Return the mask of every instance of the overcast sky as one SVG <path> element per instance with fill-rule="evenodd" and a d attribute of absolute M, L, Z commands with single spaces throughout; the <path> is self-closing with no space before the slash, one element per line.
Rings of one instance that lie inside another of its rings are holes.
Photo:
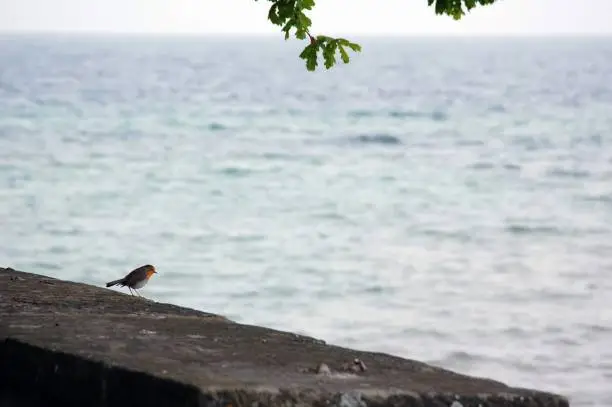
<path fill-rule="evenodd" d="M 452 33 L 475 34 L 556 34 L 560 33 L 601 34 L 612 34 L 612 0 L 498 0 L 497 4 L 475 10 L 464 20 L 456 22 L 447 17 L 435 16 L 433 8 L 427 7 L 427 0 L 317 0 L 317 7 L 311 14 L 313 21 L 313 31 L 329 34 L 445 34 Z M 269 4 L 268 0 L 218 0 L 0 0 L 0 31 L 26 30 L 31 31 L 79 31 L 181 33 L 272 33 L 279 31 L 266 20 Z"/>

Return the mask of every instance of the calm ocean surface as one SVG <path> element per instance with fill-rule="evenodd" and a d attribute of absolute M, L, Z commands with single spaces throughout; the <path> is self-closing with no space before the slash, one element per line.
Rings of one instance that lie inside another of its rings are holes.
<path fill-rule="evenodd" d="M 145 262 L 157 265 L 159 273 L 141 293 L 149 298 L 222 314 L 239 321 L 308 334 L 339 345 L 399 354 L 469 374 L 488 376 L 511 384 L 559 392 L 570 397 L 571 406 L 612 406 L 612 41 L 608 39 L 361 39 L 364 51 L 347 66 L 309 74 L 298 57 L 302 44 L 275 39 L 136 37 L 5 37 L 0 40 L 0 265 L 101 286 Z"/>

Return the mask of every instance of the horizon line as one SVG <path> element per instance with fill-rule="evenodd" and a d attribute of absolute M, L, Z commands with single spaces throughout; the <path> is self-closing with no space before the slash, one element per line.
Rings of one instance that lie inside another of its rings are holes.
<path fill-rule="evenodd" d="M 87 30 L 32 30 L 28 29 L 18 30 L 6 30 L 0 29 L 0 36 L 12 35 L 19 36 L 35 35 L 94 36 L 133 36 L 156 37 L 269 37 L 286 41 L 301 41 L 293 36 L 286 40 L 282 33 L 248 32 L 175 32 L 133 31 Z M 608 33 L 575 32 L 523 33 L 514 32 L 486 33 L 441 32 L 434 33 L 348 33 L 325 34 L 330 36 L 341 37 L 386 38 L 400 38 L 463 37 L 502 38 L 562 38 L 603 38 L 612 37 L 612 32 Z"/>

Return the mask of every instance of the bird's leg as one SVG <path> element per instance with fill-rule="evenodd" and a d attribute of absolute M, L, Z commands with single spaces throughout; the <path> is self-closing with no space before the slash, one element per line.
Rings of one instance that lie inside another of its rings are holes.
<path fill-rule="evenodd" d="M 134 290 L 138 296 L 142 298 L 142 297 L 136 289 L 134 289 Z"/>
<path fill-rule="evenodd" d="M 134 296 L 133 292 L 132 291 L 131 287 L 128 286 L 128 288 L 132 296 Z"/>

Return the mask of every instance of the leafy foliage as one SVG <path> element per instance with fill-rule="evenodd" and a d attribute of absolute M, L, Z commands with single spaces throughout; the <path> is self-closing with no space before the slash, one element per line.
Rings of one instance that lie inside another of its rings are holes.
<path fill-rule="evenodd" d="M 336 57 L 338 53 L 343 63 L 348 63 L 350 58 L 347 48 L 355 52 L 361 52 L 361 45 L 342 38 L 335 38 L 323 35 L 314 36 L 309 32 L 313 21 L 304 13 L 313 9 L 315 5 L 315 0 L 267 0 L 272 3 L 267 18 L 274 24 L 282 27 L 281 31 L 285 33 L 285 40 L 289 39 L 293 29 L 295 38 L 302 40 L 308 39 L 309 43 L 299 55 L 305 61 L 306 67 L 309 71 L 314 71 L 318 65 L 320 52 L 322 55 L 325 68 L 329 69 L 337 63 Z M 435 13 L 439 15 L 444 14 L 458 20 L 477 5 L 488 5 L 500 0 L 427 0 L 429 6 L 434 6 Z M 371 0 L 375 2 L 384 0 Z"/>
<path fill-rule="evenodd" d="M 451 16 L 457 21 L 467 13 L 478 5 L 489 5 L 499 0 L 428 0 L 428 6 L 434 5 L 435 13 L 439 15 L 443 14 Z"/>

